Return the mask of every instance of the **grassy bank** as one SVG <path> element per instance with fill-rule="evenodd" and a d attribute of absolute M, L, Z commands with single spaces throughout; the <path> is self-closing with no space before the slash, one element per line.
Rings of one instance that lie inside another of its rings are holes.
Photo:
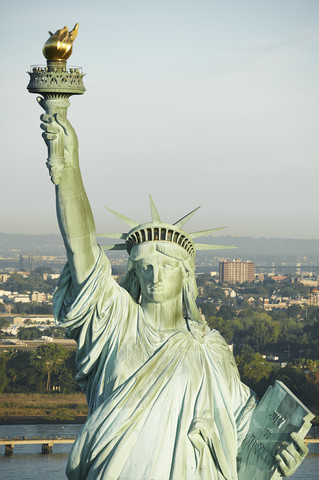
<path fill-rule="evenodd" d="M 84 423 L 87 416 L 87 404 L 84 394 L 77 393 L 75 394 L 0 394 L 0 424 L 24 424 L 47 423 Z M 317 411 L 317 415 L 312 422 L 313 424 L 319 426 L 319 416 Z"/>
<path fill-rule="evenodd" d="M 15 423 L 43 423 L 84 422 L 87 414 L 87 403 L 84 395 L 80 393 L 74 394 L 0 394 L 0 424 Z"/>

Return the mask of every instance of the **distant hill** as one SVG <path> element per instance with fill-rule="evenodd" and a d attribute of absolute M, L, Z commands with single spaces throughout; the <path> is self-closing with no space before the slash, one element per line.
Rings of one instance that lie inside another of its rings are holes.
<path fill-rule="evenodd" d="M 307 265 L 319 265 L 319 239 L 296 239 L 274 238 L 259 237 L 259 238 L 250 237 L 228 236 L 218 236 L 213 239 L 205 238 L 202 243 L 211 243 L 237 247 L 230 250 L 219 250 L 211 253 L 215 256 L 227 258 L 241 258 L 244 260 L 250 260 L 255 261 L 255 263 L 271 265 L 273 263 L 295 263 L 299 262 Z"/>
<path fill-rule="evenodd" d="M 219 258 L 241 258 L 244 260 L 251 260 L 260 264 L 271 265 L 273 262 L 278 263 L 286 262 L 292 264 L 299 262 L 305 265 L 319 265 L 319 239 L 290 239 L 280 238 L 223 236 L 217 236 L 213 238 L 209 237 L 202 239 L 202 243 L 211 243 L 236 247 L 235 249 L 198 252 L 198 258 L 206 257 L 217 264 Z M 7 256 L 11 254 L 44 255 L 65 255 L 65 250 L 61 236 L 52 234 L 48 235 L 32 235 L 0 233 L 0 255 Z M 99 238 L 98 242 L 102 244 L 108 244 L 104 239 Z M 115 251 L 111 256 L 115 256 Z"/>
<path fill-rule="evenodd" d="M 311 256 L 315 255 L 319 256 L 319 239 L 297 239 L 275 238 L 260 237 L 258 238 L 250 237 L 228 236 L 214 238 L 220 244 L 225 243 L 225 245 L 233 245 L 240 249 L 254 253 L 270 255 L 286 255 L 284 254 L 293 255 L 302 255 Z"/>
<path fill-rule="evenodd" d="M 16 234 L 0 233 L 0 255 L 6 255 L 13 251 L 18 251 L 17 254 L 40 255 L 64 255 L 65 251 L 61 235 L 49 234 L 51 235 L 36 235 Z"/>

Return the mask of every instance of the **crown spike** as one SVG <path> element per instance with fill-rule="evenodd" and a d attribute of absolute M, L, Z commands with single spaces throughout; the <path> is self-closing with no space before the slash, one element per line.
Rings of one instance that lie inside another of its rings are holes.
<path fill-rule="evenodd" d="M 238 247 L 231 246 L 215 245 L 205 244 L 197 243 L 199 244 L 195 244 L 195 250 L 212 250 L 227 249 L 231 249 L 236 248 Z"/>
<path fill-rule="evenodd" d="M 97 237 L 101 237 L 117 239 L 124 239 L 124 241 L 127 237 L 127 234 L 125 233 L 107 233 L 103 234 L 97 234 Z"/>
<path fill-rule="evenodd" d="M 129 218 L 122 215 L 107 207 L 104 207 L 108 210 L 114 215 L 117 217 L 132 228 L 134 228 L 139 225 L 139 223 L 134 221 L 134 220 L 129 219 Z"/>
<path fill-rule="evenodd" d="M 152 222 L 161 222 L 161 220 L 154 202 L 152 197 L 151 194 L 149 194 L 150 204 L 152 220 Z"/>
<path fill-rule="evenodd" d="M 124 244 L 114 244 L 112 245 L 108 245 L 102 246 L 103 249 L 108 251 L 109 250 L 126 250 L 126 245 Z"/>
<path fill-rule="evenodd" d="M 206 230 L 194 232 L 190 233 L 191 238 L 193 239 L 206 236 L 211 235 L 216 231 L 226 228 L 228 227 L 220 227 L 218 228 L 217 228 Z"/>
<path fill-rule="evenodd" d="M 198 207 L 189 213 L 185 216 L 183 217 L 175 223 L 173 224 L 178 228 L 182 228 L 190 219 L 195 213 L 199 210 L 200 206 Z"/>

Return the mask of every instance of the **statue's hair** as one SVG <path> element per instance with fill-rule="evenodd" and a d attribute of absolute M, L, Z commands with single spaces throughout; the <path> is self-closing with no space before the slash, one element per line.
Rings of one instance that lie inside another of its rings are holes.
<path fill-rule="evenodd" d="M 187 319 L 198 324 L 203 324 L 203 320 L 201 316 L 195 301 L 198 293 L 195 276 L 195 267 L 194 260 L 181 246 L 170 243 L 158 241 L 160 242 L 148 242 L 135 246 L 132 250 L 128 262 L 127 269 L 127 273 L 121 283 L 122 287 L 127 290 L 134 300 L 139 303 L 141 295 L 141 287 L 136 272 L 136 267 L 139 260 L 146 256 L 151 254 L 156 251 L 162 254 L 175 259 L 181 262 L 186 273 L 183 283 L 183 306 L 185 310 Z"/>

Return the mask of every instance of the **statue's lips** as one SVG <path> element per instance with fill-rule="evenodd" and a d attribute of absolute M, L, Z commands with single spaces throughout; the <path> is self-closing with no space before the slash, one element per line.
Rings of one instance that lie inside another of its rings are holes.
<path fill-rule="evenodd" d="M 152 292 L 160 292 L 164 291 L 164 287 L 161 285 L 154 285 L 152 286 L 148 289 Z"/>

